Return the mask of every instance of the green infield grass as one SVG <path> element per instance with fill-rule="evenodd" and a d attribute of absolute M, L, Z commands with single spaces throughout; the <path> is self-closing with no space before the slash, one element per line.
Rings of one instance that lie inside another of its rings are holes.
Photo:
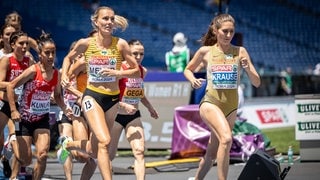
<path fill-rule="evenodd" d="M 295 126 L 291 126 L 293 127 L 276 128 L 268 129 L 262 129 L 261 131 L 270 139 L 271 143 L 271 145 L 270 146 L 275 148 L 277 153 L 287 154 L 288 148 L 290 146 L 294 147 L 293 148 L 294 154 L 299 154 L 300 146 L 299 141 L 295 140 Z"/>

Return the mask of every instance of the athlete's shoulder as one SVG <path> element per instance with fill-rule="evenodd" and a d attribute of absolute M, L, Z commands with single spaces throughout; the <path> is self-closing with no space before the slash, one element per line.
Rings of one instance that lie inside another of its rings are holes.
<path fill-rule="evenodd" d="M 198 49 L 198 53 L 202 54 L 206 54 L 211 51 L 213 47 L 211 46 L 203 46 Z"/>
<path fill-rule="evenodd" d="M 79 45 L 88 45 L 90 42 L 91 41 L 95 38 L 93 37 L 89 37 L 85 38 L 82 38 L 78 40 L 76 44 Z"/>

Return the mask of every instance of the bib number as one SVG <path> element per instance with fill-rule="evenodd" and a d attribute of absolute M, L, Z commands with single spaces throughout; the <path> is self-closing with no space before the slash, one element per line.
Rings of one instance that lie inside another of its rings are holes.
<path fill-rule="evenodd" d="M 76 117 L 80 117 L 81 111 L 81 109 L 79 105 L 75 104 L 74 104 L 72 108 L 73 115 Z"/>

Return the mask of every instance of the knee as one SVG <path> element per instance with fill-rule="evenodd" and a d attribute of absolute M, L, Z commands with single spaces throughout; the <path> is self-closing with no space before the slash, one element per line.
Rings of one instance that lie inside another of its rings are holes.
<path fill-rule="evenodd" d="M 220 141 L 220 145 L 222 145 L 226 147 L 231 147 L 232 143 L 233 138 L 232 140 L 232 134 L 227 134 L 223 136 L 222 136 Z"/>
<path fill-rule="evenodd" d="M 99 149 L 103 149 L 107 151 L 108 151 L 108 147 L 111 141 L 111 138 L 106 138 L 106 139 L 98 143 L 98 147 Z"/>
<path fill-rule="evenodd" d="M 47 159 L 48 155 L 47 151 L 43 150 L 44 151 L 39 151 L 41 152 L 37 153 L 37 160 L 40 162 L 45 162 Z"/>
<path fill-rule="evenodd" d="M 108 134 L 107 136 L 103 138 L 103 139 L 99 141 L 99 145 L 103 147 L 103 148 L 107 148 L 111 142 L 111 138 Z"/>
<path fill-rule="evenodd" d="M 133 147 L 133 152 L 134 156 L 138 159 L 139 157 L 139 159 L 143 159 L 144 158 L 144 154 L 145 150 L 144 146 L 138 146 L 134 148 Z"/>

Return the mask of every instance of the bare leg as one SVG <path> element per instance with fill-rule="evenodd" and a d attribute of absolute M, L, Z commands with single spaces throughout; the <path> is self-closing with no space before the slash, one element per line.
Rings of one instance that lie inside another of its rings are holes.
<path fill-rule="evenodd" d="M 196 173 L 195 179 L 198 180 L 203 180 L 213 165 L 214 162 L 216 158 L 218 146 L 218 140 L 215 135 L 215 134 L 211 132 L 211 135 L 208 144 L 206 152 L 203 158 L 202 157 L 199 163 L 199 167 Z"/>
<path fill-rule="evenodd" d="M 34 131 L 35 136 L 34 138 L 36 149 L 36 155 L 37 159 L 33 170 L 33 179 L 36 180 L 41 180 L 42 177 L 45 171 L 46 167 L 48 153 L 50 146 L 50 131 L 47 129 L 38 129 Z"/>
<path fill-rule="evenodd" d="M 232 130 L 228 121 L 232 121 L 229 123 L 234 124 L 236 117 L 236 111 L 231 114 L 229 119 L 229 116 L 227 121 L 226 117 L 225 119 L 224 115 L 220 109 L 216 106 L 212 104 L 208 103 L 203 103 L 200 108 L 200 114 L 202 118 L 206 123 L 211 130 L 216 136 L 219 141 L 219 143 L 217 153 L 217 165 L 218 179 L 221 180 L 226 180 L 228 175 L 229 163 L 230 155 L 229 157 L 230 150 L 232 143 Z"/>
<path fill-rule="evenodd" d="M 145 178 L 145 169 L 144 148 L 144 134 L 142 124 L 140 120 L 140 118 L 138 118 L 128 124 L 126 128 L 126 136 L 130 144 L 135 158 L 134 165 L 134 170 L 136 177 L 137 180 L 144 180 Z"/>
<path fill-rule="evenodd" d="M 97 153 L 98 165 L 101 175 L 103 179 L 108 180 L 112 179 L 111 167 L 108 149 L 108 146 L 111 140 L 110 131 L 113 125 L 117 112 L 117 104 L 110 108 L 105 114 L 102 109 L 96 102 L 93 98 L 86 96 L 83 100 L 82 104 L 84 111 L 85 118 L 86 118 L 91 129 L 94 135 L 97 139 L 98 140 L 97 149 L 98 147 Z M 94 146 L 93 149 L 94 151 Z"/>
<path fill-rule="evenodd" d="M 12 162 L 12 173 L 10 178 L 13 179 L 17 178 L 20 170 L 21 165 L 22 166 L 27 166 L 31 164 L 32 162 L 32 149 L 31 151 L 32 137 L 30 136 L 16 136 L 16 138 L 17 140 L 12 142 L 12 146 L 14 153 L 13 159 Z"/>
<path fill-rule="evenodd" d="M 91 152 L 91 148 L 90 150 L 86 148 L 88 146 L 84 145 L 85 149 L 83 149 L 87 152 L 79 151 L 72 151 L 72 154 L 77 161 L 85 164 L 82 170 L 81 178 L 79 179 L 84 180 L 89 180 L 95 172 L 97 164 L 96 164 L 95 160 L 91 158 L 91 157 L 86 150 L 87 150 Z M 83 117 L 78 117 L 73 120 L 73 137 L 75 141 L 86 142 L 88 142 L 89 138 L 89 133 L 90 133 L 87 125 Z"/>
<path fill-rule="evenodd" d="M 69 156 L 63 165 L 64 172 L 65 174 L 66 180 L 71 180 L 72 178 L 72 173 L 73 167 L 72 158 L 70 154 Z M 64 136 L 73 137 L 72 130 L 72 125 L 70 123 L 66 123 L 64 122 L 60 124 L 59 125 L 59 132 L 60 136 Z"/>
<path fill-rule="evenodd" d="M 4 129 L 7 124 L 9 119 L 8 118 L 3 112 L 0 112 L 0 121 L 1 119 L 0 124 L 0 131 L 2 135 L 4 130 Z"/>
<path fill-rule="evenodd" d="M 4 132 L 3 134 L 6 125 L 9 121 L 8 117 L 2 112 L 0 112 L 0 148 L 1 152 L 3 150 L 4 138 Z M 9 131 L 9 136 L 10 134 L 10 129 Z"/>
<path fill-rule="evenodd" d="M 96 163 L 94 159 L 90 158 L 88 158 L 88 159 L 82 170 L 82 172 L 80 180 L 87 180 L 91 179 L 91 178 L 94 173 L 96 169 L 97 164 Z"/>
<path fill-rule="evenodd" d="M 12 146 L 11 142 L 16 140 L 15 135 L 15 127 L 14 123 L 10 118 L 7 123 L 8 133 L 8 134 L 6 142 L 6 147 L 2 146 L 4 145 L 4 134 L 2 130 L 1 141 L 1 151 L 3 150 L 2 160 L 3 166 L 3 172 L 5 175 L 6 176 L 11 176 L 12 170 L 10 166 L 9 161 L 10 160 L 13 153 L 12 149 L 11 147 L 11 151 L 9 148 L 10 146 L 13 147 Z M 6 149 L 3 149 L 4 148 Z"/>
<path fill-rule="evenodd" d="M 17 177 L 19 173 L 21 165 L 20 167 L 20 163 L 17 159 L 15 155 L 13 155 L 12 158 L 12 171 L 10 179 L 13 179 Z"/>
<path fill-rule="evenodd" d="M 117 151 L 119 139 L 123 129 L 122 125 L 121 125 L 117 122 L 115 122 L 111 131 L 112 139 L 111 137 L 111 142 L 109 146 L 109 154 L 111 162 L 115 157 L 117 152 Z"/>

